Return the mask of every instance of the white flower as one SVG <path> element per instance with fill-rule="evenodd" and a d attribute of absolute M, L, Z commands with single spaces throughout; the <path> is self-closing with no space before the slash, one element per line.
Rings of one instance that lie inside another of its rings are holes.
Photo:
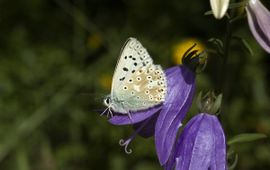
<path fill-rule="evenodd" d="M 229 0 L 210 0 L 210 3 L 212 10 L 213 13 L 215 18 L 217 19 L 221 19 L 225 14 L 228 8 L 229 4 Z"/>

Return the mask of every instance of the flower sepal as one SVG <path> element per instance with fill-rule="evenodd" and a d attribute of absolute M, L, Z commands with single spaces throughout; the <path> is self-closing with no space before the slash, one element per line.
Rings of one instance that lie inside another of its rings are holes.
<path fill-rule="evenodd" d="M 197 44 L 196 43 L 188 49 L 183 55 L 182 59 L 182 63 L 187 67 L 194 72 L 201 72 L 205 69 L 207 62 L 207 60 L 208 56 L 206 51 L 198 52 L 200 51 L 193 49 L 195 48 Z"/>
<path fill-rule="evenodd" d="M 222 94 L 219 94 L 217 97 L 213 91 L 208 91 L 203 97 L 202 92 L 200 92 L 197 98 L 197 105 L 200 111 L 200 112 L 205 113 L 217 115 L 219 114 L 220 109 L 222 101 Z"/>

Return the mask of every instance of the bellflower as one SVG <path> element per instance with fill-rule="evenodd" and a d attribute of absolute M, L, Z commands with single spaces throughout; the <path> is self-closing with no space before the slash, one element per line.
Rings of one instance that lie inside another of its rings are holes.
<path fill-rule="evenodd" d="M 221 19 L 225 14 L 228 8 L 229 4 L 229 0 L 210 0 L 210 4 L 213 14 L 216 19 Z"/>
<path fill-rule="evenodd" d="M 270 13 L 268 9 L 259 1 L 261 0 L 250 0 L 248 3 L 248 4 L 245 9 L 246 9 L 249 26 L 251 31 L 253 35 L 257 41 L 261 46 L 261 47 L 269 53 L 270 53 Z"/>
<path fill-rule="evenodd" d="M 185 66 L 175 66 L 165 70 L 167 81 L 167 92 L 165 100 L 162 104 L 152 108 L 143 111 L 133 112 L 131 113 L 132 121 L 128 115 L 116 114 L 108 121 L 115 125 L 133 125 L 135 129 L 135 133 L 131 137 L 126 140 L 120 139 L 120 145 L 124 146 L 127 153 L 131 153 L 131 150 L 126 148 L 133 139 L 137 134 L 139 134 L 144 137 L 149 137 L 154 135 L 155 139 L 156 149 L 157 154 L 161 165 L 164 165 L 167 161 L 172 151 L 175 140 L 182 121 L 191 105 L 195 89 L 195 76 L 193 72 Z"/>
<path fill-rule="evenodd" d="M 192 118 L 187 124 L 178 139 L 175 145 L 174 150 L 168 162 L 164 166 L 165 170 L 173 170 L 171 169 L 180 170 L 226 170 L 226 146 L 224 133 L 220 123 L 218 119 L 215 115 L 211 115 L 206 113 L 201 113 Z"/>

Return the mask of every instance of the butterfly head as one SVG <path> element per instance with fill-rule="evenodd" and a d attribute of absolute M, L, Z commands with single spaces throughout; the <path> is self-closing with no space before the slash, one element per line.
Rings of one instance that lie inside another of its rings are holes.
<path fill-rule="evenodd" d="M 116 98 L 111 99 L 113 98 L 109 95 L 105 97 L 104 100 L 104 105 L 108 107 L 106 108 L 110 111 L 109 112 L 115 111 L 114 112 L 125 114 L 128 113 L 128 109 L 127 111 L 124 106 L 125 106 L 124 101 L 119 100 Z"/>
<path fill-rule="evenodd" d="M 107 117 L 111 116 L 112 118 L 113 116 L 113 114 L 111 110 L 112 108 L 112 103 L 111 98 L 109 95 L 103 99 L 105 100 L 103 101 L 105 106 L 107 106 L 107 110 L 106 108 L 101 114 L 102 115 L 107 112 Z"/>

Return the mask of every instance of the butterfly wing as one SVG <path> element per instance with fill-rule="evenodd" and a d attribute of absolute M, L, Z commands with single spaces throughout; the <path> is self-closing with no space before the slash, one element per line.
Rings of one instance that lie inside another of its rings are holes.
<path fill-rule="evenodd" d="M 111 93 L 111 97 L 114 111 L 123 113 L 127 113 L 130 111 L 134 111 L 146 109 L 154 106 L 164 101 L 166 92 L 166 78 L 164 73 L 162 69 L 159 65 L 154 65 L 152 59 L 145 48 L 141 44 L 139 41 L 134 38 L 129 38 L 122 49 L 115 72 L 113 77 Z"/>
<path fill-rule="evenodd" d="M 150 63 L 154 63 L 153 62 L 147 51 L 142 47 L 141 43 L 134 38 L 129 38 L 125 43 L 121 50 L 120 54 L 114 74 L 112 82 L 112 87 L 111 92 L 112 92 L 111 96 L 118 92 L 114 90 L 116 86 L 117 87 L 124 83 L 127 78 L 128 77 L 135 71 L 143 65 L 142 60 L 146 60 Z M 141 49 L 140 54 L 136 52 Z"/>

